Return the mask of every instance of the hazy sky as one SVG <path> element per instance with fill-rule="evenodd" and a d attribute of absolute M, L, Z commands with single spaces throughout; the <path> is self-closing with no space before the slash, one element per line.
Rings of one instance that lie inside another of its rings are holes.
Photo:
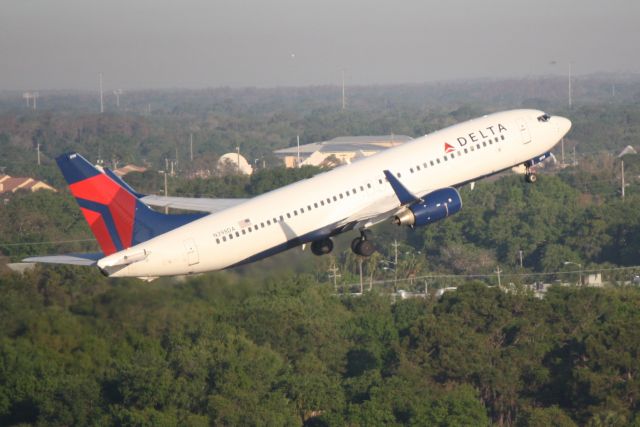
<path fill-rule="evenodd" d="M 640 72 L 640 1 L 636 0 L 528 0 L 452 0 L 446 1 L 424 0 L 229 0 L 0 0 L 0 89 L 96 89 L 98 71 L 103 71 L 105 88 L 192 88 L 226 86 L 264 86 L 338 84 L 344 68 L 348 84 L 399 83 L 482 77 L 520 77 L 541 74 L 567 74 L 569 59 L 576 74 L 599 72 Z"/>

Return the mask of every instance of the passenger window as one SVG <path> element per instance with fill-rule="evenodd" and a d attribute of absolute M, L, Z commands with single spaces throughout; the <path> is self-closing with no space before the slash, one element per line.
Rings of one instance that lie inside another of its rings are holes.
<path fill-rule="evenodd" d="M 314 203 L 314 207 L 317 208 L 318 208 L 318 203 L 316 203 L 318 202 Z"/>
<path fill-rule="evenodd" d="M 304 213 L 304 208 L 301 208 L 300 211 L 301 214 Z"/>
<path fill-rule="evenodd" d="M 238 236 L 239 238 L 239 234 L 240 235 L 238 231 L 237 230 L 235 234 L 237 238 Z"/>
<path fill-rule="evenodd" d="M 246 234 L 246 230 L 244 229 L 241 230 L 241 231 L 244 236 Z"/>
<path fill-rule="evenodd" d="M 337 197 L 335 196 L 333 196 L 333 200 L 336 201 L 337 201 Z"/>
<path fill-rule="evenodd" d="M 229 239 L 233 239 L 233 234 L 230 234 L 229 237 Z"/>
<path fill-rule="evenodd" d="M 364 186 L 360 186 L 360 190 L 363 191 L 364 191 Z"/>
<path fill-rule="evenodd" d="M 502 135 L 499 137 L 503 140 L 506 138 L 504 137 L 506 136 Z"/>
<path fill-rule="evenodd" d="M 414 169 L 412 168 L 410 168 L 410 173 L 414 173 Z"/>
<path fill-rule="evenodd" d="M 432 159 L 430 162 L 431 167 L 432 166 L 434 166 L 434 162 Z"/>
<path fill-rule="evenodd" d="M 421 169 L 419 165 L 417 166 L 416 167 L 417 171 L 420 171 Z"/>
<path fill-rule="evenodd" d="M 264 222 L 263 222 L 260 224 L 261 228 L 264 228 L 265 226 Z"/>
<path fill-rule="evenodd" d="M 220 244 L 220 239 L 218 238 L 216 238 L 216 243 L 219 244 Z"/>
<path fill-rule="evenodd" d="M 226 236 L 222 236 L 224 237 L 222 239 L 225 243 L 227 239 L 226 240 Z"/>
<path fill-rule="evenodd" d="M 294 216 L 297 216 L 298 214 L 297 210 L 294 210 Z"/>
<path fill-rule="evenodd" d="M 486 141 L 482 141 L 484 142 L 482 143 L 485 148 L 487 146 Z"/>
<path fill-rule="evenodd" d="M 436 161 L 439 165 L 440 162 L 440 159 L 438 158 L 437 157 Z"/>
<path fill-rule="evenodd" d="M 368 188 L 371 188 L 371 184 L 369 183 L 367 184 Z"/>
<path fill-rule="evenodd" d="M 289 213 L 285 214 L 287 215 L 287 218 L 291 218 L 291 214 Z"/>

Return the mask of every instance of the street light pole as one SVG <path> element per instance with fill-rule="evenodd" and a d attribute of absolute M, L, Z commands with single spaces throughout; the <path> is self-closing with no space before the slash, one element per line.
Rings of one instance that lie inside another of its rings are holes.
<path fill-rule="evenodd" d="M 572 262 L 568 261 L 564 261 L 564 265 L 568 265 L 572 264 L 578 266 L 579 270 L 579 282 L 581 286 L 583 284 L 582 279 L 582 265 L 579 263 Z"/>

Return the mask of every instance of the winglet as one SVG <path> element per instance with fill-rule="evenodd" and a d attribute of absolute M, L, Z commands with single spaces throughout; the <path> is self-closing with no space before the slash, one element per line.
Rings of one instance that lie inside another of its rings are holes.
<path fill-rule="evenodd" d="M 412 194 L 389 170 L 383 170 L 384 174 L 394 191 L 399 200 L 402 205 L 406 205 L 422 201 L 421 199 Z"/>

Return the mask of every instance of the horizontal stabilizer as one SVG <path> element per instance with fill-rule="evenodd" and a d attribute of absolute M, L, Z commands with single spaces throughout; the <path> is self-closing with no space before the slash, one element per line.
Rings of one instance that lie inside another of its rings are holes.
<path fill-rule="evenodd" d="M 24 262 L 35 262 L 39 263 L 62 264 L 68 265 L 91 266 L 96 265 L 98 260 L 105 256 L 101 253 L 87 253 L 83 254 L 71 254 L 63 255 L 41 256 L 31 257 L 21 260 Z"/>

